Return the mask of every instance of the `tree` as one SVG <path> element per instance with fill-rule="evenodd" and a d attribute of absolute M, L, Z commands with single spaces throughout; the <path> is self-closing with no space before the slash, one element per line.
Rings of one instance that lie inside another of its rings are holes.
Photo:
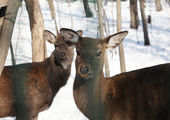
<path fill-rule="evenodd" d="M 1 33 L 1 28 L 4 18 L 6 12 L 7 6 L 3 6 L 5 7 L 1 7 L 0 10 L 0 31 Z M 10 46 L 11 60 L 13 65 L 17 64 L 16 63 L 15 61 L 13 49 L 12 42 L 10 42 Z"/>
<path fill-rule="evenodd" d="M 166 1 L 170 6 L 170 0 L 166 0 Z"/>
<path fill-rule="evenodd" d="M 137 0 L 129 0 L 130 2 L 130 26 L 131 28 L 138 29 L 139 23 L 138 10 L 137 4 Z"/>
<path fill-rule="evenodd" d="M 2 7 L 7 6 L 8 2 L 8 0 L 0 0 L 0 7 Z"/>
<path fill-rule="evenodd" d="M 7 9 L 4 21 L 3 22 L 2 28 L 0 34 L 0 77 L 3 69 L 3 65 L 4 66 L 7 55 L 11 40 L 12 35 L 15 22 L 17 13 L 18 11 L 18 9 L 21 3 L 21 0 L 9 0 Z"/>
<path fill-rule="evenodd" d="M 121 72 L 126 72 L 125 59 L 124 55 L 123 42 L 121 43 L 120 44 L 118 48 L 119 48 L 119 54 L 120 62 Z M 122 23 L 121 16 L 121 0 L 117 0 L 117 32 L 121 32 L 122 30 L 121 31 L 122 27 L 121 21 Z"/>
<path fill-rule="evenodd" d="M 93 15 L 89 7 L 88 0 L 83 0 L 84 9 L 86 14 L 86 17 L 93 17 Z"/>
<path fill-rule="evenodd" d="M 104 34 L 103 21 L 103 14 L 102 1 L 101 0 L 97 0 L 98 14 L 99 23 L 100 33 L 100 37 L 103 38 L 104 38 Z M 109 67 L 108 62 L 107 54 L 105 52 L 104 59 L 105 67 L 106 77 L 110 77 Z"/>
<path fill-rule="evenodd" d="M 156 9 L 157 11 L 161 11 L 162 9 L 161 1 L 159 0 L 155 0 Z"/>
<path fill-rule="evenodd" d="M 16 65 L 16 63 L 14 55 L 13 46 L 11 41 L 10 44 L 10 49 L 11 57 L 12 65 Z"/>
<path fill-rule="evenodd" d="M 140 8 L 142 19 L 143 28 L 144 38 L 144 45 L 147 45 L 145 46 L 150 45 L 149 37 L 148 34 L 148 30 L 146 17 L 144 8 L 145 8 L 144 4 L 144 0 L 140 0 Z"/>
<path fill-rule="evenodd" d="M 28 12 L 30 24 L 30 27 L 32 39 L 32 61 L 35 62 L 39 62 L 45 60 L 46 54 L 46 44 L 44 39 L 43 38 L 44 25 L 41 11 L 40 7 L 39 2 L 38 0 L 25 0 L 26 6 Z"/>
<path fill-rule="evenodd" d="M 49 5 L 51 16 L 54 21 L 56 29 L 56 33 L 59 34 L 58 28 L 56 20 L 56 15 L 54 6 L 53 1 L 54 0 L 47 0 Z M 57 0 L 57 2 L 58 2 L 58 1 Z"/>

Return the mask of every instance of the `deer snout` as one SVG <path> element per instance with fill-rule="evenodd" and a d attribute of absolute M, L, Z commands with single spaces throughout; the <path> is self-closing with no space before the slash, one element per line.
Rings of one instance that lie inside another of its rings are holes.
<path fill-rule="evenodd" d="M 64 52 L 60 52 L 59 55 L 60 60 L 64 60 L 66 56 Z"/>
<path fill-rule="evenodd" d="M 81 65 L 80 68 L 80 72 L 83 74 L 87 74 L 89 71 L 89 67 L 86 65 Z"/>

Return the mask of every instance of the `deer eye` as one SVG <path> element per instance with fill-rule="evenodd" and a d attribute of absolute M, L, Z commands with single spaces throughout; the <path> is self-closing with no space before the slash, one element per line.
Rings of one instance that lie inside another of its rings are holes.
<path fill-rule="evenodd" d="M 82 65 L 80 68 L 80 72 L 83 74 L 87 74 L 89 71 L 89 67 L 86 65 Z"/>
<path fill-rule="evenodd" d="M 101 56 L 102 52 L 103 51 L 100 51 L 96 53 L 96 56 Z"/>
<path fill-rule="evenodd" d="M 60 55 L 61 58 L 65 57 L 65 53 L 63 52 L 61 52 Z"/>

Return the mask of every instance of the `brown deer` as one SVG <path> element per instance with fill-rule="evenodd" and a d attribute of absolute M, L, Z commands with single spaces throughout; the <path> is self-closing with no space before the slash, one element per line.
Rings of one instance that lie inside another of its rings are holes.
<path fill-rule="evenodd" d="M 10 116 L 15 116 L 19 120 L 36 120 L 39 112 L 40 112 L 50 107 L 54 97 L 61 87 L 65 85 L 70 75 L 71 70 L 71 66 L 73 59 L 74 52 L 74 48 L 64 42 L 62 36 L 59 34 L 56 36 L 52 33 L 46 30 L 44 32 L 44 39 L 53 44 L 54 44 L 55 48 L 50 57 L 45 60 L 46 61 L 41 62 L 29 63 L 21 64 L 13 66 L 5 66 L 1 76 L 0 79 L 0 118 Z M 78 31 L 79 34 L 82 31 Z"/>
<path fill-rule="evenodd" d="M 117 33 L 108 37 L 104 39 L 96 39 L 85 37 L 81 37 L 75 32 L 71 30 L 62 28 L 60 32 L 66 42 L 70 42 L 76 46 L 77 53 L 76 64 L 76 74 L 73 91 L 75 101 L 77 105 L 81 112 L 91 120 L 170 120 L 170 64 L 164 64 L 137 70 L 129 72 L 122 73 L 112 77 L 104 78 L 103 71 L 104 55 L 106 48 L 115 47 L 125 38 L 128 33 L 127 31 Z"/>

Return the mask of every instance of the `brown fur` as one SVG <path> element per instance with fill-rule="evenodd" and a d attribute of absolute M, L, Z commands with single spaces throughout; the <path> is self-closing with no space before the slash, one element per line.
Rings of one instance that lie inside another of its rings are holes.
<path fill-rule="evenodd" d="M 2 117 L 13 116 L 17 116 L 18 119 L 31 120 L 35 119 L 38 115 L 38 113 L 50 107 L 51 104 L 55 95 L 61 87 L 65 85 L 70 75 L 71 65 L 73 58 L 73 48 L 69 46 L 63 42 L 62 43 L 63 39 L 59 34 L 56 39 L 55 46 L 56 46 L 54 51 L 51 56 L 44 61 L 43 62 L 29 63 L 22 64 L 14 66 L 8 66 L 4 67 L 4 69 L 0 78 L 0 118 Z M 63 52 L 65 53 L 65 58 L 67 59 L 60 59 L 59 55 L 62 51 Z M 67 65 L 67 69 L 63 69 L 63 65 Z"/>
<path fill-rule="evenodd" d="M 81 112 L 91 120 L 170 120 L 170 64 L 159 65 L 130 72 L 126 72 L 109 78 L 104 78 L 103 71 L 103 67 L 105 47 L 103 43 L 98 39 L 87 38 L 81 37 L 76 45 L 77 54 L 76 63 L 76 75 L 74 85 L 74 95 L 75 101 L 77 105 Z M 88 66 L 89 70 L 88 74 L 81 74 L 81 66 Z M 98 51 L 102 51 L 102 55 L 98 56 Z"/>

